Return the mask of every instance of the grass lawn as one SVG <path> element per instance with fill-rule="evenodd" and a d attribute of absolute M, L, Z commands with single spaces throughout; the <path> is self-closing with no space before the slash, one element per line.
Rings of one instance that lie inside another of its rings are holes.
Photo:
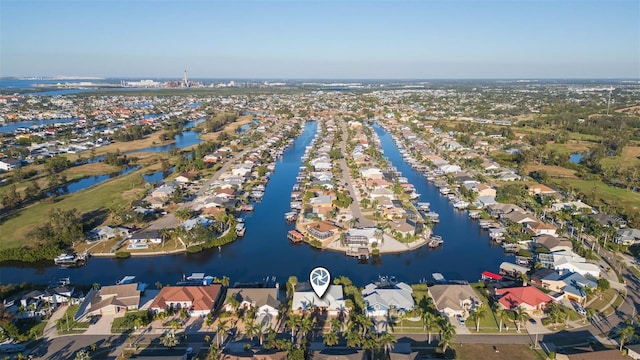
<path fill-rule="evenodd" d="M 601 295 L 597 295 L 593 301 L 587 305 L 587 308 L 591 308 L 596 311 L 600 311 L 606 314 L 613 310 L 608 306 L 611 301 L 618 295 L 615 289 L 606 289 Z"/>
<path fill-rule="evenodd" d="M 77 322 L 73 320 L 73 318 L 77 311 L 80 305 L 70 305 L 67 309 L 65 315 L 60 319 L 58 321 L 56 325 L 57 329 L 60 334 L 76 334 L 83 333 L 87 330 L 89 326 L 89 322 Z"/>
<path fill-rule="evenodd" d="M 490 360 L 501 359 L 510 360 L 514 359 L 523 360 L 545 360 L 547 357 L 543 350 L 533 350 L 527 345 L 520 345 L 510 344 L 498 345 L 474 344 L 455 345 L 454 347 L 456 354 L 456 359 L 465 360 L 481 360 L 485 359 Z"/>
<path fill-rule="evenodd" d="M 68 209 L 77 208 L 80 214 L 99 209 L 108 209 L 111 204 L 124 202 L 123 193 L 136 188 L 138 195 L 145 190 L 143 185 L 139 183 L 141 179 L 141 175 L 149 170 L 141 169 L 124 176 L 112 179 L 94 187 L 72 194 L 59 197 L 56 202 L 44 201 L 30 206 L 11 218 L 5 220 L 0 225 L 0 231 L 6 241 L 0 242 L 0 248 L 8 248 L 31 244 L 28 240 L 24 241 L 29 231 L 45 222 L 51 209 L 55 208 Z"/>
<path fill-rule="evenodd" d="M 580 141 L 571 140 L 565 144 L 555 143 L 548 143 L 545 148 L 549 150 L 554 150 L 558 153 L 563 154 L 568 154 L 577 153 L 588 152 L 590 148 L 590 145 L 593 146 L 593 143 L 584 142 Z"/>

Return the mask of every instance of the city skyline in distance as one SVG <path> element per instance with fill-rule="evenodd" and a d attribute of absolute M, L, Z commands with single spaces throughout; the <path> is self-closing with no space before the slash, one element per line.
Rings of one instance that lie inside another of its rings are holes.
<path fill-rule="evenodd" d="M 469 79 L 640 78 L 640 3 L 636 1 L 583 2 L 439 1 L 343 1 L 310 2 L 268 1 L 211 2 L 139 1 L 132 2 L 25 1 L 3 0 L 0 4 L 0 50 L 1 76 L 31 76 L 154 77 L 176 78 L 186 68 L 192 78 L 319 79 Z"/>

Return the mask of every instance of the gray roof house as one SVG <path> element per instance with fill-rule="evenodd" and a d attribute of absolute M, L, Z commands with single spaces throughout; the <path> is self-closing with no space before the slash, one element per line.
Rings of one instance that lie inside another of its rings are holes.
<path fill-rule="evenodd" d="M 383 316 L 388 315 L 390 311 L 406 312 L 410 311 L 414 308 L 415 304 L 412 294 L 412 287 L 403 282 L 397 283 L 391 283 L 382 281 L 375 283 L 370 283 L 362 290 L 362 294 L 367 307 L 365 311 L 367 316 Z"/>
<path fill-rule="evenodd" d="M 614 239 L 615 242 L 620 244 L 627 245 L 632 245 L 640 243 L 640 230 L 636 229 L 630 229 L 624 228 L 626 229 L 619 229 L 617 235 Z"/>

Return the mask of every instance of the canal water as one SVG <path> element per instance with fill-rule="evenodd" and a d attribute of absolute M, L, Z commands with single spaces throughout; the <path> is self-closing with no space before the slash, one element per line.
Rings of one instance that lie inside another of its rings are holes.
<path fill-rule="evenodd" d="M 289 211 L 289 199 L 305 148 L 312 140 L 317 131 L 316 122 L 307 122 L 303 132 L 276 163 L 276 170 L 272 175 L 261 203 L 257 203 L 254 212 L 245 215 L 247 229 L 244 237 L 229 245 L 196 254 L 181 254 L 158 257 L 119 259 L 92 258 L 85 267 L 73 269 L 62 269 L 49 264 L 0 267 L 0 283 L 36 282 L 46 283 L 68 275 L 74 283 L 95 284 L 111 284 L 126 275 L 135 275 L 138 280 L 152 284 L 159 281 L 167 285 L 179 281 L 184 274 L 188 275 L 194 272 L 202 272 L 214 276 L 229 276 L 232 283 L 258 281 L 267 276 L 276 276 L 282 283 L 292 274 L 301 280 L 306 279 L 311 269 L 317 266 L 326 266 L 334 276 L 347 275 L 357 284 L 363 285 L 381 275 L 393 275 L 400 281 L 417 282 L 435 272 L 443 273 L 446 278 L 476 281 L 483 270 L 497 271 L 500 263 L 509 258 L 504 256 L 500 248 L 490 247 L 489 238 L 464 212 L 456 212 L 433 186 L 405 163 L 395 147 L 389 135 L 380 128 L 374 129 L 380 136 L 385 154 L 421 194 L 421 201 L 431 202 L 433 209 L 440 213 L 440 224 L 436 226 L 435 233 L 443 236 L 445 243 L 442 248 L 434 250 L 425 247 L 406 253 L 385 255 L 375 258 L 364 264 L 341 253 L 314 249 L 305 244 L 292 245 L 286 237 L 287 231 L 294 227 L 284 221 L 284 213 Z"/>

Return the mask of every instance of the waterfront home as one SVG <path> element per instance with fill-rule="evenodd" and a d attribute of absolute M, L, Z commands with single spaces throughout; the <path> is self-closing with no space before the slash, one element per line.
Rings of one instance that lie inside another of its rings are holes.
<path fill-rule="evenodd" d="M 327 221 L 319 221 L 310 223 L 306 227 L 306 231 L 312 238 L 321 242 L 325 246 L 332 242 L 338 234 L 340 230 L 340 228 L 332 223 Z"/>
<path fill-rule="evenodd" d="M 87 233 L 87 242 L 91 242 L 111 239 L 119 236 L 123 238 L 127 237 L 130 233 L 130 229 L 124 227 L 104 226 L 94 228 Z"/>
<path fill-rule="evenodd" d="M 388 223 L 392 232 L 395 231 L 399 235 L 403 236 L 410 235 L 415 235 L 416 231 L 416 225 L 413 221 L 406 219 L 393 219 Z"/>
<path fill-rule="evenodd" d="M 477 198 L 477 202 L 478 202 L 483 206 L 481 207 L 486 207 L 491 206 L 497 204 L 495 197 L 491 196 L 478 196 Z"/>
<path fill-rule="evenodd" d="M 531 286 L 523 286 L 519 287 L 495 289 L 494 295 L 499 303 L 501 308 L 507 310 L 514 310 L 521 307 L 531 315 L 532 315 L 534 311 L 543 311 L 547 304 L 553 301 L 553 298 L 543 292 L 535 287 Z"/>
<path fill-rule="evenodd" d="M 218 284 L 211 284 L 204 286 L 169 286 L 162 288 L 149 307 L 149 309 L 156 313 L 162 312 L 169 309 L 187 309 L 190 316 L 207 316 L 219 303 L 222 292 L 222 285 Z"/>
<path fill-rule="evenodd" d="M 381 169 L 376 167 L 371 167 L 367 168 L 361 168 L 360 171 L 361 176 L 366 179 L 383 179 L 384 177 L 383 173 Z"/>
<path fill-rule="evenodd" d="M 414 299 L 413 299 L 411 286 L 403 282 L 397 283 L 386 281 L 386 279 L 381 279 L 381 281 L 366 285 L 362 291 L 362 295 L 366 306 L 365 315 L 369 317 L 374 316 L 387 316 L 399 313 L 406 313 L 412 311 L 415 305 Z"/>
<path fill-rule="evenodd" d="M 569 251 L 572 250 L 573 246 L 571 241 L 565 238 L 558 238 L 552 235 L 540 235 L 533 238 L 533 247 L 541 247 L 546 249 L 550 252 L 562 251 L 563 250 Z"/>
<path fill-rule="evenodd" d="M 191 219 L 186 220 L 182 223 L 182 227 L 186 230 L 191 230 L 198 225 L 203 227 L 207 227 L 215 223 L 215 221 L 206 217 L 202 216 L 198 216 L 198 217 Z"/>
<path fill-rule="evenodd" d="M 451 317 L 457 315 L 464 316 L 481 304 L 480 299 L 471 286 L 467 284 L 436 284 L 428 288 L 428 292 L 434 302 L 436 308 L 442 315 Z"/>
<path fill-rule="evenodd" d="M 224 311 L 231 312 L 235 310 L 229 301 L 232 298 L 236 299 L 241 309 L 247 310 L 255 307 L 257 316 L 264 315 L 275 317 L 279 314 L 279 310 L 282 303 L 279 299 L 279 287 L 274 288 L 228 288 L 223 307 Z"/>
<path fill-rule="evenodd" d="M 495 198 L 496 194 L 496 190 L 488 185 L 486 184 L 478 184 L 473 187 L 473 190 L 476 192 L 478 197 L 484 197 L 486 196 Z"/>
<path fill-rule="evenodd" d="M 535 217 L 526 213 L 515 210 L 505 214 L 500 215 L 500 219 L 504 221 L 505 220 L 514 223 L 522 224 L 536 222 L 538 221 Z"/>
<path fill-rule="evenodd" d="M 89 291 L 74 317 L 74 320 L 79 321 L 89 316 L 100 315 L 115 315 L 122 314 L 129 310 L 134 310 L 139 308 L 142 291 L 145 288 L 137 283 L 128 284 L 104 286 L 98 290 L 93 289 Z"/>
<path fill-rule="evenodd" d="M 554 271 L 540 280 L 542 286 L 541 287 L 548 290 L 556 292 L 562 292 L 562 297 L 569 300 L 582 303 L 586 300 L 586 295 L 585 288 L 588 287 L 595 290 L 598 284 L 594 281 L 587 279 L 579 273 L 566 272 L 562 274 Z"/>
<path fill-rule="evenodd" d="M 327 312 L 329 316 L 337 316 L 341 313 L 348 311 L 345 304 L 345 300 L 342 285 L 330 285 L 322 298 L 318 297 L 312 289 L 310 284 L 306 282 L 296 284 L 295 290 L 292 301 L 291 306 L 292 311 L 297 314 L 301 314 L 305 311 L 309 311 L 315 308 L 319 309 L 322 312 Z"/>
<path fill-rule="evenodd" d="M 500 270 L 500 274 L 503 275 L 509 276 L 514 278 L 518 276 L 518 274 L 526 274 L 529 270 L 529 268 L 524 266 L 519 265 L 508 262 L 502 262 L 499 268 Z"/>
<path fill-rule="evenodd" d="M 619 244 L 626 245 L 634 245 L 640 243 L 640 230 L 636 229 L 630 228 L 628 229 L 619 229 L 616 236 L 615 235 L 614 241 Z"/>
<path fill-rule="evenodd" d="M 515 212 L 522 213 L 526 212 L 520 207 L 516 205 L 507 203 L 497 203 L 488 207 L 488 211 L 490 215 L 496 217 Z"/>
<path fill-rule="evenodd" d="M 131 235 L 128 240 L 130 244 L 149 243 L 158 244 L 162 243 L 164 239 L 164 235 L 163 235 L 161 230 L 144 230 L 137 233 Z"/>
<path fill-rule="evenodd" d="M 534 221 L 532 222 L 527 222 L 525 228 L 528 233 L 534 236 L 547 235 L 556 236 L 556 230 L 557 230 L 556 226 L 539 221 Z"/>
<path fill-rule="evenodd" d="M 370 227 L 368 228 L 350 228 L 344 235 L 343 241 L 345 245 L 350 246 L 370 246 L 374 244 L 381 244 L 383 237 L 382 231 L 379 229 Z"/>

